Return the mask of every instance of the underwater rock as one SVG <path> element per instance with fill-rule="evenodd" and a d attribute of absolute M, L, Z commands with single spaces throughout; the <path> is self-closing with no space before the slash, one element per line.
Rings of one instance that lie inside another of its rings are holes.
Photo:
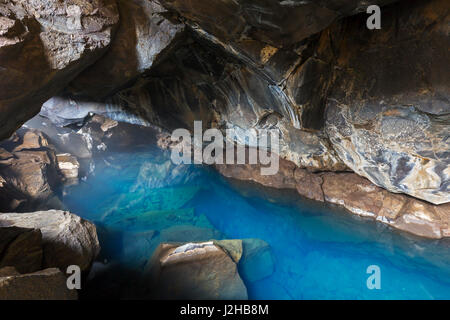
<path fill-rule="evenodd" d="M 43 255 L 42 236 L 40 230 L 14 227 L 0 227 L 0 268 L 7 267 L 13 267 L 21 273 L 28 273 L 40 270 L 42 266 Z"/>
<path fill-rule="evenodd" d="M 85 97 L 98 98 L 105 98 L 119 89 L 156 64 L 167 55 L 183 35 L 185 28 L 183 24 L 175 24 L 164 18 L 165 9 L 155 2 L 143 0 L 118 0 L 118 5 L 120 16 L 120 24 L 112 44 L 107 53 L 103 56 L 93 65 L 80 74 L 70 85 L 70 90 L 73 94 Z"/>
<path fill-rule="evenodd" d="M 119 19 L 116 5 L 114 0 L 78 1 L 74 4 L 70 1 L 49 0 L 45 1 L 18 0 L 0 3 L 0 55 L 3 67 L 0 72 L 0 139 L 6 138 L 26 121 L 38 113 L 42 103 L 63 89 L 78 73 L 91 64 L 102 55 L 111 42 L 114 29 Z"/>
<path fill-rule="evenodd" d="M 214 244 L 218 246 L 223 250 L 232 258 L 235 263 L 239 263 L 241 259 L 243 252 L 243 247 L 242 240 L 238 239 L 226 239 L 224 240 L 214 241 Z"/>
<path fill-rule="evenodd" d="M 76 290 L 68 290 L 66 283 L 66 278 L 60 270 L 55 268 L 52 268 L 32 273 L 24 274 L 19 274 L 11 269 L 8 270 L 0 269 L 0 300 L 76 300 L 78 295 Z"/>
<path fill-rule="evenodd" d="M 177 225 L 160 231 L 160 242 L 191 242 L 208 241 L 214 239 L 218 239 L 222 238 L 220 231 L 214 229 L 197 227 L 192 225 Z"/>
<path fill-rule="evenodd" d="M 248 298 L 247 290 L 238 273 L 236 264 L 230 257 L 230 256 L 212 242 L 207 242 L 203 243 L 190 243 L 183 245 L 168 244 L 164 243 L 159 246 L 150 260 L 147 268 L 147 272 L 149 284 L 150 296 L 154 298 L 165 299 L 178 299 L 201 300 L 201 299 L 240 300 Z"/>
<path fill-rule="evenodd" d="M 49 211 L 41 211 L 29 213 L 6 213 L 0 214 L 0 227 L 14 227 L 39 229 L 42 234 L 43 252 L 43 267 L 57 267 L 64 270 L 70 265 L 77 265 L 83 271 L 88 269 L 99 252 L 100 248 L 97 236 L 95 225 L 71 213 L 62 211 L 51 210 Z"/>
<path fill-rule="evenodd" d="M 129 213 L 131 212 L 127 210 L 112 213 L 104 217 L 102 221 L 106 226 L 113 228 L 119 225 L 121 229 L 138 231 L 155 230 L 163 230 L 178 225 L 191 225 L 200 227 L 213 229 L 213 227 L 204 214 L 196 215 L 195 211 L 192 207 L 187 209 L 169 210 L 156 211 L 138 212 Z"/>
<path fill-rule="evenodd" d="M 122 252 L 123 260 L 126 264 L 131 266 L 136 265 L 144 267 L 147 260 L 159 243 L 154 239 L 157 232 L 153 230 L 147 230 L 149 231 L 135 232 L 126 232 L 122 234 L 122 246 L 123 250 Z"/>
<path fill-rule="evenodd" d="M 242 239 L 243 252 L 242 257 L 239 263 L 239 270 L 244 280 L 251 282 L 259 281 L 271 275 L 274 271 L 274 260 L 270 246 L 268 243 L 260 239 Z"/>

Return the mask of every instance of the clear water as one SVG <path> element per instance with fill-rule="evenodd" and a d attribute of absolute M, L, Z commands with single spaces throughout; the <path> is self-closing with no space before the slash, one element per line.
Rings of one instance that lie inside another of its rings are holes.
<path fill-rule="evenodd" d="M 209 237 L 235 239 L 257 238 L 265 241 L 270 249 L 258 259 L 240 268 L 240 272 L 247 287 L 250 299 L 450 299 L 450 243 L 446 241 L 435 241 L 418 239 L 375 222 L 355 217 L 336 208 L 320 206 L 301 199 L 287 191 L 281 193 L 252 185 L 231 183 L 221 177 L 211 169 L 198 166 L 170 167 L 166 154 L 153 150 L 137 150 L 130 153 L 118 153 L 109 155 L 106 159 L 97 159 L 95 175 L 80 183 L 65 190 L 64 202 L 71 211 L 95 222 L 99 229 L 104 258 L 137 270 L 142 269 L 146 261 L 160 241 L 206 241 Z M 381 290 L 369 290 L 366 283 L 369 276 L 366 272 L 369 265 L 378 265 L 381 271 Z"/>

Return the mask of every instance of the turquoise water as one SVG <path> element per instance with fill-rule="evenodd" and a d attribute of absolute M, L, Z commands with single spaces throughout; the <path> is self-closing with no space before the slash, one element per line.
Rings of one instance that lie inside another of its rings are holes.
<path fill-rule="evenodd" d="M 240 273 L 247 287 L 250 299 L 450 299 L 450 242 L 418 239 L 378 223 L 353 216 L 337 208 L 322 206 L 301 199 L 291 191 L 278 192 L 253 185 L 225 180 L 211 169 L 198 166 L 173 166 L 168 159 L 168 155 L 155 150 L 141 150 L 130 153 L 113 153 L 102 159 L 96 159 L 96 173 L 79 184 L 65 189 L 63 201 L 69 210 L 97 223 L 102 249 L 101 259 L 106 259 L 111 264 L 126 266 L 130 270 L 142 270 L 155 247 L 162 241 L 199 241 L 211 239 L 260 239 L 244 242 L 257 247 L 256 254 L 241 261 Z M 379 266 L 381 273 L 381 290 L 369 290 L 366 283 L 368 276 L 366 269 L 372 265 Z"/>

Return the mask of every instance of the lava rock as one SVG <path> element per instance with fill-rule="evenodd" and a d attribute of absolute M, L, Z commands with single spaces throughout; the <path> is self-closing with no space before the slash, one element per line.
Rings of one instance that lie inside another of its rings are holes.
<path fill-rule="evenodd" d="M 75 3 L 68 1 L 50 0 L 42 1 L 21 0 L 0 3 L 0 56 L 3 67 L 0 72 L 0 107 L 1 111 L 0 124 L 0 139 L 6 138 L 26 121 L 37 113 L 44 102 L 64 88 L 78 73 L 91 64 L 103 54 L 111 41 L 115 27 L 119 19 L 115 1 L 111 0 L 79 1 Z"/>
<path fill-rule="evenodd" d="M 12 269 L 7 270 L 3 269 L 0 269 L 0 300 L 76 300 L 78 296 L 76 290 L 68 290 L 66 282 L 66 278 L 60 270 L 55 268 L 51 268 L 33 273 L 23 274 L 18 274 Z"/>
<path fill-rule="evenodd" d="M 43 267 L 57 267 L 64 270 L 71 265 L 77 265 L 83 271 L 88 269 L 100 251 L 100 247 L 97 236 L 95 225 L 71 213 L 62 211 L 51 210 L 49 211 L 41 211 L 29 213 L 8 213 L 0 214 L 0 227 L 13 227 L 39 229 L 42 234 L 43 254 Z"/>
<path fill-rule="evenodd" d="M 192 300 L 209 299 L 218 299 L 237 300 L 248 299 L 247 290 L 238 273 L 236 263 L 219 247 L 210 242 L 204 243 L 188 243 L 183 245 L 165 244 L 161 244 L 157 249 L 149 262 L 148 269 L 148 275 L 149 287 L 151 291 L 150 295 L 155 298 L 166 299 L 188 299 Z"/>
<path fill-rule="evenodd" d="M 70 91 L 75 95 L 92 97 L 101 99 L 107 97 L 156 64 L 168 54 L 184 34 L 184 24 L 173 24 L 163 16 L 165 9 L 155 2 L 142 0 L 119 0 L 118 5 L 120 16 L 120 25 L 110 48 L 107 53 L 92 66 L 79 75 L 71 84 Z"/>

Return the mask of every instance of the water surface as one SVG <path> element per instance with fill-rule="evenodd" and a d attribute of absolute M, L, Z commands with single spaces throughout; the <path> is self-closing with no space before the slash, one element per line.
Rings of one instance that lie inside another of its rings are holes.
<path fill-rule="evenodd" d="M 140 271 L 154 249 L 162 241 L 199 241 L 211 239 L 261 239 L 253 243 L 266 244 L 259 257 L 240 268 L 240 273 L 247 287 L 250 299 L 450 299 L 450 262 L 449 241 L 424 240 L 399 232 L 379 223 L 355 217 L 337 208 L 321 206 L 300 198 L 291 191 L 278 192 L 253 185 L 231 182 L 224 179 L 211 169 L 199 166 L 173 166 L 165 153 L 150 148 L 126 153 L 112 153 L 103 159 L 96 159 L 95 175 L 90 176 L 76 186 L 66 188 L 64 192 L 64 202 L 70 210 L 96 223 L 99 230 L 102 248 L 102 258 L 107 258 L 109 263 L 121 264 Z M 366 269 L 372 265 L 380 266 L 381 273 L 381 290 L 369 290 L 366 283 L 368 276 Z"/>

